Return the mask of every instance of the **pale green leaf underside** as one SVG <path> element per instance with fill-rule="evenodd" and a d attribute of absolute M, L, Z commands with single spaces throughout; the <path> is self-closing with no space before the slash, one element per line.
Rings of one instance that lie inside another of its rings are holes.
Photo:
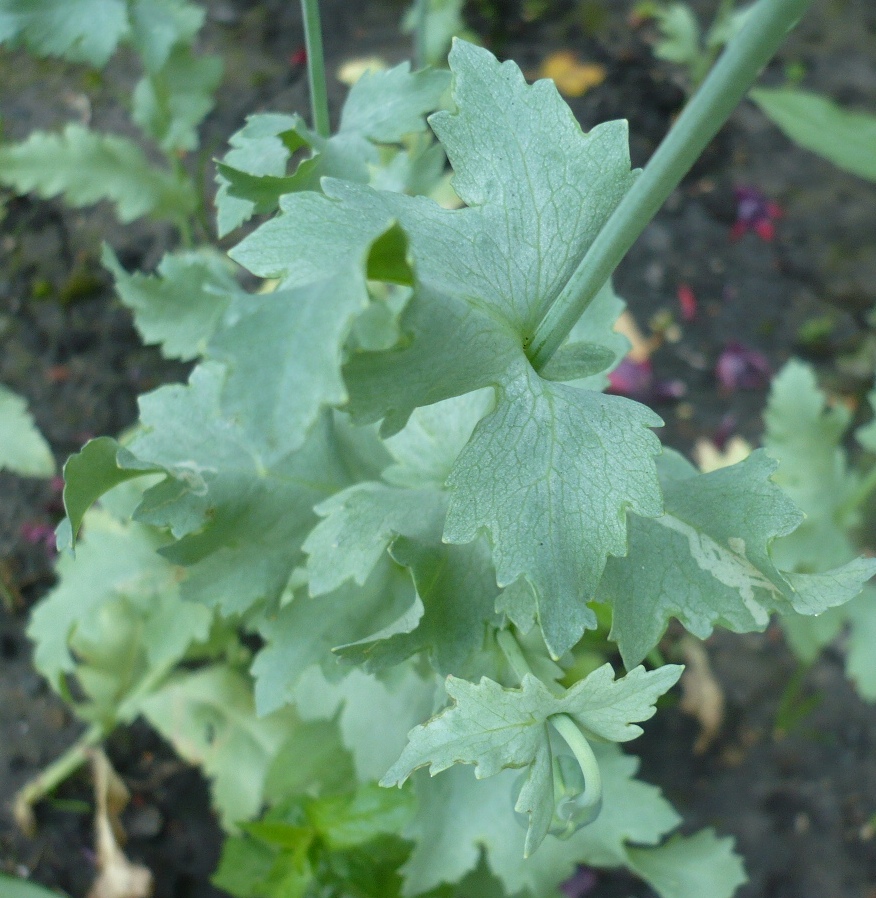
<path fill-rule="evenodd" d="M 876 182 L 876 154 L 873 149 L 876 144 L 876 115 L 844 109 L 826 97 L 796 88 L 758 88 L 750 92 L 750 96 L 766 115 L 795 143 L 824 157 L 839 167 L 863 178 Z"/>
<path fill-rule="evenodd" d="M 0 470 L 8 470 L 19 475 L 39 477 L 49 477 L 55 472 L 55 463 L 50 447 L 37 429 L 27 407 L 27 401 L 0 384 Z"/>
<path fill-rule="evenodd" d="M 255 716 L 250 680 L 245 676 L 225 666 L 210 666 L 195 672 L 181 672 L 143 703 L 143 714 L 152 726 L 168 740 L 183 759 L 200 766 L 211 780 L 213 802 L 225 827 L 232 830 L 237 823 L 253 817 L 261 810 L 264 800 L 264 783 L 272 761 L 296 720 L 289 709 L 263 717 Z"/>
<path fill-rule="evenodd" d="M 705 639 L 716 623 L 738 632 L 765 629 L 771 613 L 793 610 L 812 615 L 850 600 L 876 570 L 876 560 L 859 560 L 823 575 L 785 574 L 777 569 L 769 553 L 772 541 L 793 531 L 803 518 L 800 511 L 769 478 L 776 465 L 764 452 L 754 452 L 746 461 L 710 474 L 697 475 L 691 467 L 686 476 L 667 479 L 663 487 L 667 514 L 654 519 L 630 518 L 630 552 L 627 558 L 610 559 L 599 591 L 599 599 L 613 603 L 613 634 L 627 665 L 637 664 L 657 642 L 671 617 L 677 617 L 692 634 Z"/>
<path fill-rule="evenodd" d="M 457 460 L 447 483 L 452 492 L 444 538 L 453 543 L 469 542 L 482 529 L 490 534 L 499 586 L 507 586 L 524 576 L 534 589 L 540 625 L 550 650 L 557 658 L 577 642 L 585 628 L 596 626 L 594 612 L 586 606 L 595 594 L 608 556 L 627 554 L 626 511 L 659 516 L 662 504 L 653 460 L 661 445 L 648 428 L 662 424 L 654 413 L 637 403 L 543 380 L 526 364 L 501 388 L 495 410 L 482 420 Z"/>
<path fill-rule="evenodd" d="M 78 124 L 68 124 L 60 134 L 36 131 L 24 142 L 0 147 L 0 182 L 22 193 L 33 191 L 45 199 L 62 194 L 68 204 L 75 207 L 87 206 L 105 199 L 115 203 L 119 219 L 124 223 L 145 215 L 177 222 L 184 221 L 195 209 L 197 202 L 193 185 L 169 171 L 154 167 L 135 143 L 123 137 L 95 133 Z"/>

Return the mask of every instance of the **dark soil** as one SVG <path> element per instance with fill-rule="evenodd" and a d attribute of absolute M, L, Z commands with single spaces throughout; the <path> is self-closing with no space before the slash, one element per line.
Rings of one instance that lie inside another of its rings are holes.
<path fill-rule="evenodd" d="M 652 358 L 656 381 L 680 380 L 686 395 L 654 406 L 666 421 L 664 441 L 682 450 L 729 427 L 756 443 L 767 389 L 720 390 L 715 375 L 716 360 L 728 343 L 738 342 L 764 353 L 774 372 L 793 354 L 818 362 L 832 388 L 854 399 L 867 390 L 874 374 L 864 315 L 876 304 L 876 188 L 791 145 L 750 105 L 741 107 L 616 273 L 616 286 L 646 333 L 653 321 L 680 325 L 677 341 L 667 340 Z M 831 651 L 802 678 L 794 706 L 818 705 L 780 733 L 779 707 L 796 666 L 778 633 L 713 637 L 707 648 L 728 703 L 728 722 L 716 743 L 702 756 L 693 755 L 696 724 L 672 707 L 654 718 L 640 744 L 645 777 L 663 787 L 693 829 L 709 825 L 736 838 L 752 879 L 739 898 L 874 898 L 876 894 L 876 709 L 861 703 L 843 677 L 840 653 Z M 173 234 L 158 225 L 117 226 L 107 208 L 69 212 L 60 203 L 7 197 L 0 249 L 0 381 L 26 395 L 60 462 L 92 435 L 117 433 L 136 420 L 136 395 L 184 375 L 186 370 L 143 348 L 98 263 L 101 239 L 109 241 L 127 267 L 150 269 L 173 244 Z M 0 796 L 0 860 L 2 868 L 84 897 L 93 874 L 89 787 L 85 777 L 74 777 L 38 809 L 38 833 L 32 841 L 20 836 L 10 817 L 11 796 L 74 741 L 81 728 L 31 668 L 24 630 L 28 609 L 53 582 L 47 549 L 21 539 L 22 524 L 55 524 L 60 510 L 52 485 L 0 475 L 0 575 L 6 608 L 0 621 Z M 606 83 L 570 103 L 586 128 L 615 116 L 629 118 L 634 163 L 644 164 L 684 102 L 683 82 L 672 68 L 653 60 L 643 32 L 630 29 L 626 19 L 633 2 L 554 2 L 540 19 L 525 21 L 523 2 L 471 3 L 471 23 L 489 37 L 494 50 L 533 72 L 550 50 L 569 48 L 607 68 Z M 156 871 L 157 898 L 204 898 L 220 894 L 208 884 L 220 838 L 200 776 L 182 766 L 145 726 L 112 737 L 107 752 L 135 795 L 127 817 L 130 856 Z M 305 74 L 289 60 L 304 41 L 296 4 L 282 0 L 211 0 L 203 45 L 225 57 L 226 77 L 217 108 L 205 124 L 203 161 L 221 152 L 227 138 L 251 111 L 307 109 Z M 131 59 L 117 58 L 100 78 L 73 66 L 7 52 L 0 55 L 0 95 L 5 139 L 21 139 L 31 131 L 85 116 L 98 128 L 132 134 L 122 104 L 136 75 Z M 876 109 L 876 7 L 868 0 L 820 0 L 765 76 L 780 82 L 785 64 L 803 63 L 807 85 L 857 107 Z M 334 0 L 322 4 L 329 72 L 346 58 L 378 52 L 393 63 L 408 54 L 398 37 L 399 3 L 349 4 Z M 750 234 L 733 243 L 728 236 L 736 214 L 733 187 L 755 185 L 785 210 L 772 243 Z M 591 895 L 645 898 L 650 892 L 626 876 L 605 874 Z M 683 322 L 676 295 L 682 283 L 699 299 L 696 319 Z M 331 82 L 336 110 L 344 89 Z M 697 0 L 701 13 L 715 7 L 713 0 Z"/>

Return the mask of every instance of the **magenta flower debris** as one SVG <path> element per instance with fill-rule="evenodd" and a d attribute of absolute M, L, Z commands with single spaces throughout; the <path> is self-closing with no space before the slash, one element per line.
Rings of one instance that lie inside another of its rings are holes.
<path fill-rule="evenodd" d="M 731 239 L 737 240 L 747 233 L 752 232 L 766 242 L 772 241 L 775 236 L 775 221 L 781 217 L 783 212 L 780 206 L 771 200 L 757 187 L 744 185 L 733 188 L 737 206 L 737 217 L 731 231 Z"/>
<path fill-rule="evenodd" d="M 584 898 L 591 893 L 596 886 L 598 881 L 597 873 L 592 869 L 584 866 L 578 866 L 577 870 L 570 878 L 560 885 L 560 891 L 568 898 Z"/>
<path fill-rule="evenodd" d="M 31 521 L 25 521 L 20 528 L 20 534 L 23 540 L 29 544 L 42 546 L 50 557 L 54 557 L 56 553 L 56 538 L 54 528 L 47 524 L 41 522 Z"/>
<path fill-rule="evenodd" d="M 686 322 L 690 322 L 696 320 L 698 309 L 698 304 L 696 296 L 692 288 L 687 283 L 680 283 L 677 288 L 677 296 L 681 312 L 682 319 Z"/>
<path fill-rule="evenodd" d="M 663 402 L 681 399 L 687 392 L 686 384 L 676 379 L 655 379 L 650 360 L 635 361 L 627 356 L 609 375 L 608 393 L 634 399 L 643 402 Z"/>
<path fill-rule="evenodd" d="M 761 352 L 734 341 L 727 344 L 717 361 L 715 368 L 715 374 L 721 388 L 727 392 L 762 389 L 769 385 L 771 377 L 771 368 L 765 355 Z"/>

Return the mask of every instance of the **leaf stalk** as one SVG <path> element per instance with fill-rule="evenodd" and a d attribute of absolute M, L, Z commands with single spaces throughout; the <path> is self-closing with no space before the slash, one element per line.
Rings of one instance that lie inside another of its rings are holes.
<path fill-rule="evenodd" d="M 566 714 L 558 714 L 548 718 L 549 722 L 570 748 L 583 774 L 585 786 L 584 791 L 576 802 L 577 808 L 583 817 L 581 823 L 593 821 L 601 810 L 603 793 L 602 779 L 598 761 L 589 742 L 576 722 Z"/>
<path fill-rule="evenodd" d="M 15 796 L 13 811 L 14 818 L 22 831 L 30 837 L 34 834 L 36 825 L 33 806 L 48 795 L 85 763 L 89 756 L 90 750 L 103 741 L 107 734 L 106 727 L 96 722 L 62 755 L 26 784 Z"/>
<path fill-rule="evenodd" d="M 645 167 L 644 171 L 616 208 L 539 324 L 526 350 L 535 370 L 541 370 L 553 355 L 633 244 L 727 119 L 794 26 L 811 4 L 813 0 L 760 0 L 743 29 L 731 41 L 701 86 L 684 109 L 677 121 Z"/>

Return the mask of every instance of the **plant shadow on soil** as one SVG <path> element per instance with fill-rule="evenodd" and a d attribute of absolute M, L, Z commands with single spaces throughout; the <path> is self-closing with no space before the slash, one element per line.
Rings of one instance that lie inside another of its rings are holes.
<path fill-rule="evenodd" d="M 863 314 L 876 304 L 876 189 L 791 146 L 751 106 L 740 108 L 616 273 L 616 286 L 643 327 L 661 312 L 678 317 L 676 287 L 687 283 L 699 299 L 698 316 L 652 357 L 656 376 L 685 384 L 683 400 L 654 406 L 666 421 L 664 442 L 688 452 L 697 437 L 712 437 L 731 415 L 737 432 L 757 442 L 766 390 L 720 392 L 713 372 L 717 357 L 731 339 L 765 352 L 774 371 L 795 353 L 817 360 L 834 389 L 856 396 L 868 387 L 873 364 L 849 361 L 864 344 Z M 708 825 L 735 836 L 752 879 L 739 898 L 874 898 L 876 878 L 876 709 L 861 702 L 843 677 L 840 654 L 832 650 L 804 677 L 803 696 L 816 696 L 817 706 L 779 739 L 775 734 L 776 713 L 795 664 L 776 629 L 760 635 L 717 634 L 709 643 L 710 659 L 727 698 L 728 718 L 721 736 L 703 756 L 694 757 L 695 724 L 675 707 L 662 709 L 633 749 L 643 754 L 643 776 L 664 788 L 692 829 Z M 67 211 L 60 203 L 7 197 L 0 249 L 0 381 L 24 394 L 60 462 L 90 436 L 117 433 L 135 421 L 137 394 L 185 376 L 187 370 L 142 347 L 97 260 L 106 235 L 127 267 L 150 269 L 173 243 L 170 233 L 155 225 L 116 226 L 108 209 Z M 50 485 L 0 474 L 0 575 L 8 603 L 0 621 L 0 796 L 1 867 L 84 897 L 94 873 L 89 788 L 85 775 L 75 776 L 38 809 L 38 836 L 28 841 L 14 827 L 9 809 L 14 792 L 72 743 L 81 728 L 32 669 L 24 630 L 28 609 L 52 583 L 51 561 L 44 548 L 21 540 L 22 523 L 55 524 L 59 502 Z M 675 72 L 653 59 L 646 44 L 626 24 L 632 2 L 609 3 L 597 34 L 588 33 L 582 13 L 600 3 L 552 3 L 539 21 L 523 22 L 518 3 L 504 3 L 506 17 L 491 26 L 493 49 L 532 72 L 552 49 L 570 48 L 607 68 L 606 82 L 570 104 L 585 128 L 612 117 L 629 118 L 634 164 L 644 164 L 685 99 Z M 209 881 L 221 835 L 208 809 L 207 785 L 148 730 L 139 725 L 111 737 L 107 752 L 135 795 L 126 817 L 129 855 L 156 871 L 156 898 L 216 898 Z M 303 73 L 288 61 L 304 40 L 295 3 L 210 0 L 203 45 L 226 59 L 226 81 L 203 133 L 206 157 L 217 155 L 248 112 L 305 110 L 307 99 Z M 136 78 L 131 59 L 115 59 L 83 106 L 85 76 L 78 68 L 6 52 L 0 55 L 0 94 L 6 139 L 21 139 L 36 127 L 54 127 L 87 109 L 95 127 L 130 132 L 120 100 Z M 876 9 L 865 0 L 821 0 L 766 75 L 780 82 L 784 62 L 804 62 L 808 85 L 851 105 L 876 108 Z M 344 58 L 378 53 L 395 63 L 407 52 L 396 34 L 400 5 L 330 1 L 322 6 L 330 73 Z M 754 184 L 786 210 L 772 244 L 749 235 L 734 244 L 727 238 L 735 215 L 733 186 Z M 645 898 L 653 893 L 621 874 L 603 874 L 592 898 Z M 808 321 L 827 321 L 819 341 L 800 341 Z M 333 108 L 339 107 L 343 88 L 331 81 Z M 710 0 L 698 0 L 701 13 L 715 6 Z"/>

